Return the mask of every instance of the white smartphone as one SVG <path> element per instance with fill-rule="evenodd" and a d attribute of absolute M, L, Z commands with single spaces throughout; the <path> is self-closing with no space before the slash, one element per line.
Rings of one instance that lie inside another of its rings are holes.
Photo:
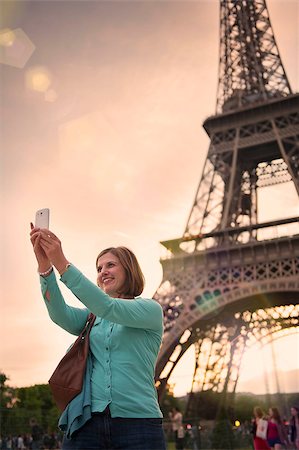
<path fill-rule="evenodd" d="M 50 212 L 49 208 L 44 208 L 37 211 L 35 217 L 35 227 L 40 228 L 44 228 L 49 229 L 49 220 Z"/>

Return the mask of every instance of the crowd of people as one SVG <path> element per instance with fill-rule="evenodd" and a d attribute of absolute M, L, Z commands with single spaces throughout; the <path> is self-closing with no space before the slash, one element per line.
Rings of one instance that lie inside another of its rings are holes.
<path fill-rule="evenodd" d="M 282 420 L 278 408 L 274 407 L 269 408 L 268 414 L 264 413 L 260 407 L 254 407 L 251 432 L 253 438 L 252 443 L 254 450 L 299 450 L 299 408 L 294 406 L 290 410 L 291 415 L 289 420 Z M 173 437 L 176 450 L 182 450 L 192 448 L 192 450 L 198 450 L 201 448 L 199 434 L 199 429 L 193 424 L 184 424 L 182 414 L 178 408 L 173 408 L 169 415 L 171 421 Z M 250 433 L 250 422 L 247 424 L 245 432 Z"/>
<path fill-rule="evenodd" d="M 290 410 L 291 415 L 288 421 L 282 420 L 279 411 L 276 407 L 271 407 L 267 414 L 259 407 L 254 407 L 251 432 L 253 438 L 252 443 L 254 450 L 299 450 L 299 408 L 294 406 Z M 39 425 L 36 423 L 31 422 L 31 433 L 12 437 L 0 438 L 0 450 L 55 450 L 61 448 L 61 434 L 51 433 L 52 434 L 43 433 Z M 172 435 L 167 437 L 174 441 L 176 450 L 181 450 L 188 449 L 197 450 L 201 449 L 200 428 L 194 423 L 184 423 L 183 415 L 178 407 L 174 407 L 169 414 L 169 424 L 171 424 L 171 429 Z M 247 423 L 243 431 L 250 434 L 250 422 L 245 422 Z"/>
<path fill-rule="evenodd" d="M 34 440 L 34 436 L 30 433 L 26 433 L 24 434 L 20 434 L 16 436 L 9 436 L 0 438 L 0 446 L 1 450 L 55 450 L 61 448 L 61 439 L 59 435 L 55 433 L 47 434 L 42 433 L 38 440 Z"/>
<path fill-rule="evenodd" d="M 19 434 L 14 436 L 8 436 L 0 437 L 0 450 L 5 450 L 55 450 L 61 447 L 61 432 L 60 434 L 52 432 L 53 433 L 45 433 L 40 425 L 35 418 L 31 418 L 29 422 L 30 433 Z"/>
<path fill-rule="evenodd" d="M 291 417 L 288 423 L 282 419 L 278 409 L 279 408 L 273 407 L 269 408 L 268 414 L 265 414 L 260 407 L 255 407 L 254 410 L 253 426 L 252 430 L 255 450 L 281 450 L 285 448 L 290 448 L 295 450 L 299 450 L 299 408 L 294 406 L 291 409 Z"/>

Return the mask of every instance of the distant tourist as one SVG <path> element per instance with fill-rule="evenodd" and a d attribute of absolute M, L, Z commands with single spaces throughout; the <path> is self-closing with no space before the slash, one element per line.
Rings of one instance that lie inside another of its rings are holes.
<path fill-rule="evenodd" d="M 267 437 L 268 443 L 272 450 L 281 450 L 283 445 L 288 447 L 289 441 L 285 426 L 280 416 L 278 409 L 275 407 L 271 407 L 269 410 L 269 415 L 268 428 Z"/>
<path fill-rule="evenodd" d="M 199 433 L 200 428 L 199 424 L 198 424 L 194 422 L 190 424 L 189 432 L 190 438 L 192 445 L 192 450 L 199 450 L 201 445 L 200 438 L 200 431 Z"/>
<path fill-rule="evenodd" d="M 17 442 L 17 449 L 20 450 L 24 450 L 25 448 L 23 437 L 20 435 L 18 435 Z"/>
<path fill-rule="evenodd" d="M 30 420 L 31 432 L 32 441 L 31 442 L 31 446 L 32 450 L 39 450 L 43 448 L 43 444 L 42 440 L 43 436 L 43 431 L 42 429 L 37 422 L 35 418 L 31 418 Z"/>
<path fill-rule="evenodd" d="M 294 406 L 291 409 L 290 429 L 290 440 L 293 445 L 293 448 L 297 450 L 299 449 L 299 408 Z"/>
<path fill-rule="evenodd" d="M 270 450 L 270 448 L 267 441 L 267 434 L 268 422 L 261 408 L 257 406 L 257 407 L 254 408 L 253 413 L 254 415 L 252 433 L 253 433 L 254 447 L 255 450 Z M 259 434 L 260 431 L 264 432 L 264 436 L 263 433 Z M 264 425 L 265 429 L 263 431 L 263 427 Z M 258 429 L 258 434 L 257 432 Z"/>
<path fill-rule="evenodd" d="M 185 433 L 182 421 L 183 419 L 182 413 L 180 411 L 178 407 L 174 407 L 170 413 L 169 412 L 169 416 L 171 420 L 172 425 L 172 429 L 174 433 L 176 450 L 183 450 L 184 446 L 184 439 Z"/>

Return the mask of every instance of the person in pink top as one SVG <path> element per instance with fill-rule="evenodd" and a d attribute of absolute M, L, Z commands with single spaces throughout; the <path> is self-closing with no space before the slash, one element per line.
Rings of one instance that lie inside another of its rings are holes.
<path fill-rule="evenodd" d="M 286 430 L 284 425 L 281 419 L 278 409 L 275 407 L 271 407 L 269 410 L 269 418 L 267 435 L 267 439 L 268 443 L 272 450 L 281 450 L 283 445 L 288 446 L 289 442 Z"/>

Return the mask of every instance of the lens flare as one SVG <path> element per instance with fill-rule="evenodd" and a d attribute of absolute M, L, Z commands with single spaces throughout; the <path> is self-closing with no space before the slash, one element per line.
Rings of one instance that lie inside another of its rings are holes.
<path fill-rule="evenodd" d="M 35 45 L 21 28 L 13 29 L 6 28 L 1 30 L 0 31 L 0 63 L 11 66 L 16 67 L 21 69 L 25 67 L 35 49 Z"/>
<path fill-rule="evenodd" d="M 40 92 L 47 92 L 51 84 L 51 75 L 49 71 L 44 67 L 34 67 L 27 70 L 25 78 L 26 82 L 26 87 L 29 89 Z"/>
<path fill-rule="evenodd" d="M 11 47 L 13 44 L 16 38 L 15 33 L 10 29 L 7 28 L 0 31 L 0 46 L 5 47 Z"/>

